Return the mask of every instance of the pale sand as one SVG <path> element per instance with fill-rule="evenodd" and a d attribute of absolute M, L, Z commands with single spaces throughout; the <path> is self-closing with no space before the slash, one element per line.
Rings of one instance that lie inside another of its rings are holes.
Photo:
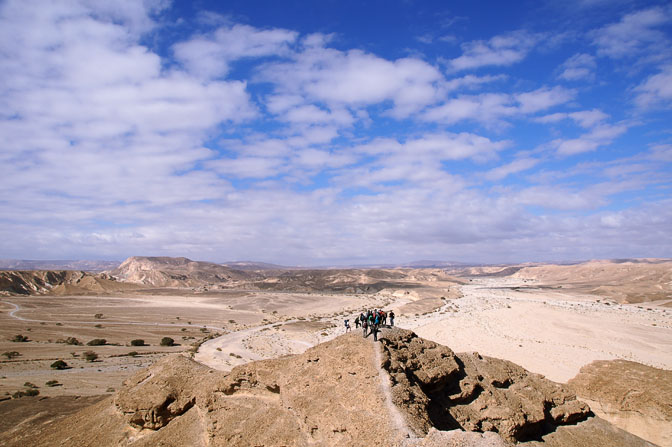
<path fill-rule="evenodd" d="M 558 289 L 536 289 L 528 282 L 510 278 L 482 278 L 462 287 L 463 298 L 447 300 L 437 310 L 435 305 L 427 306 L 426 313 L 402 314 L 412 300 L 408 295 L 381 293 L 375 301 L 371 299 L 371 308 L 381 305 L 380 295 L 395 301 L 386 307 L 397 312 L 396 326 L 413 330 L 420 336 L 448 346 L 456 352 L 476 351 L 485 355 L 509 360 L 557 382 L 566 382 L 577 374 L 581 367 L 595 360 L 621 358 L 665 369 L 672 369 L 672 310 L 654 304 L 630 305 L 606 304 L 604 298 Z M 202 344 L 195 359 L 216 369 L 227 370 L 246 361 L 302 352 L 309 347 L 344 333 L 343 318 L 349 318 L 354 332 L 354 314 L 335 317 L 322 317 L 311 326 L 291 330 L 291 325 L 280 328 L 267 325 L 225 335 Z M 521 286 L 527 289 L 511 290 Z"/>
<path fill-rule="evenodd" d="M 475 351 L 485 355 L 509 360 L 557 382 L 566 382 L 577 374 L 581 367 L 595 360 L 622 358 L 665 369 L 672 369 L 672 312 L 649 304 L 641 306 L 598 303 L 599 297 L 577 296 L 554 290 L 514 290 L 496 287 L 523 285 L 523 283 L 507 279 L 480 279 L 477 284 L 462 286 L 464 297 L 452 302 L 459 311 L 432 315 L 422 318 L 400 319 L 400 325 L 411 328 L 420 336 L 448 346 L 456 352 Z"/>

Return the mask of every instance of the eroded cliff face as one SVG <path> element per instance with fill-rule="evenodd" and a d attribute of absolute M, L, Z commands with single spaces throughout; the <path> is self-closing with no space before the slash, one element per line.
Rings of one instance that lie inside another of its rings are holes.
<path fill-rule="evenodd" d="M 378 445 L 411 447 L 452 446 L 501 447 L 543 436 L 551 445 L 644 446 L 649 444 L 590 415 L 590 409 L 565 388 L 509 362 L 470 354 L 455 354 L 448 348 L 420 338 L 410 331 L 383 330 L 380 344 L 351 333 L 310 349 L 306 353 L 240 365 L 229 373 L 213 370 L 182 355 L 169 356 L 129 378 L 115 396 L 53 423 L 27 424 L 0 441 L 9 446 L 185 446 L 247 446 L 251 445 L 342 446 Z"/>

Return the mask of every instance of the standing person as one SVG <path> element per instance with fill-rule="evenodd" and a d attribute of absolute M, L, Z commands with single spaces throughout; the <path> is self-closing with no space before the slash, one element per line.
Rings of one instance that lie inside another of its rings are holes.
<path fill-rule="evenodd" d="M 364 339 L 367 335 L 367 325 L 368 323 L 366 319 L 365 319 L 363 320 L 362 321 L 363 335 Z"/>
<path fill-rule="evenodd" d="M 356 328 L 359 328 L 361 323 L 359 316 L 358 316 L 355 318 L 355 322 Z"/>
<path fill-rule="evenodd" d="M 387 319 L 387 313 L 381 310 L 382 322 L 381 320 L 382 325 L 386 325 Z"/>
<path fill-rule="evenodd" d="M 390 321 L 391 326 L 394 326 L 394 320 L 395 316 L 394 311 L 390 311 L 389 315 Z"/>
<path fill-rule="evenodd" d="M 349 319 L 345 319 L 344 321 L 346 333 L 350 331 L 351 329 L 349 322 Z"/>

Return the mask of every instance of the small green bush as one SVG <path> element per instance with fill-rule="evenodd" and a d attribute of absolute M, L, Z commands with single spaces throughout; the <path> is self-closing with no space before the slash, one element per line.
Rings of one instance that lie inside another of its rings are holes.
<path fill-rule="evenodd" d="M 174 346 L 175 343 L 173 338 L 167 337 L 163 337 L 160 342 L 160 345 L 163 346 Z"/>
<path fill-rule="evenodd" d="M 32 388 L 39 388 L 36 385 L 31 382 L 25 382 L 24 385 L 25 387 Z"/>
<path fill-rule="evenodd" d="M 57 343 L 64 343 L 70 345 L 82 345 L 82 344 L 77 338 L 73 337 L 69 337 L 64 340 L 58 340 Z"/>
<path fill-rule="evenodd" d="M 97 319 L 101 319 L 103 318 L 103 314 L 102 313 L 98 313 L 94 315 L 94 318 Z"/>
<path fill-rule="evenodd" d="M 10 340 L 13 342 L 25 342 L 29 341 L 28 337 L 20 334 L 16 335 Z"/>
<path fill-rule="evenodd" d="M 51 364 L 51 368 L 61 370 L 68 368 L 68 366 L 66 362 L 62 360 L 58 360 Z"/>
<path fill-rule="evenodd" d="M 107 343 L 106 339 L 93 339 L 86 344 L 89 346 L 99 346 L 104 345 Z"/>
<path fill-rule="evenodd" d="M 50 380 L 45 383 L 46 386 L 53 387 L 61 385 L 57 380 Z"/>
<path fill-rule="evenodd" d="M 134 351 L 132 351 L 128 353 L 127 356 L 136 357 L 138 354 L 138 352 Z"/>
<path fill-rule="evenodd" d="M 140 339 L 135 339 L 130 342 L 131 346 L 143 346 L 145 345 L 144 340 Z"/>
<path fill-rule="evenodd" d="M 87 351 L 83 353 L 83 357 L 89 362 L 92 362 L 98 359 L 98 354 L 92 351 Z"/>

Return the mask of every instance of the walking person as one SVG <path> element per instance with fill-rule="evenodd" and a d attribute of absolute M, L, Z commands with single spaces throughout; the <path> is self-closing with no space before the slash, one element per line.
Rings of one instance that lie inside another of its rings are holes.
<path fill-rule="evenodd" d="M 394 311 L 390 311 L 389 315 L 390 321 L 390 325 L 393 326 L 394 326 L 394 322 L 395 316 Z"/>
<path fill-rule="evenodd" d="M 363 334 L 363 338 L 365 338 L 367 335 L 367 321 L 366 319 L 362 321 Z"/>
<path fill-rule="evenodd" d="M 344 321 L 346 332 L 346 333 L 350 331 L 351 329 L 351 327 L 349 323 L 349 319 L 345 319 Z"/>

